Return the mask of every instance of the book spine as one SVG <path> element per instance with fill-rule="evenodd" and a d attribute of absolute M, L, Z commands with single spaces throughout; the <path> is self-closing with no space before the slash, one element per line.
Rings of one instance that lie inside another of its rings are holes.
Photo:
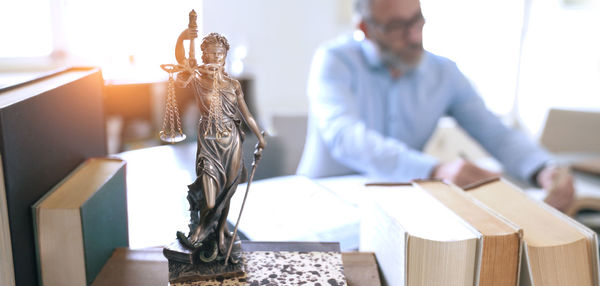
<path fill-rule="evenodd" d="M 2 163 L 2 155 L 0 152 L 0 232 L 0 285 L 15 286 L 15 281 L 12 248 L 10 233 L 10 228 L 8 214 L 6 194 L 4 179 L 4 173 Z"/>

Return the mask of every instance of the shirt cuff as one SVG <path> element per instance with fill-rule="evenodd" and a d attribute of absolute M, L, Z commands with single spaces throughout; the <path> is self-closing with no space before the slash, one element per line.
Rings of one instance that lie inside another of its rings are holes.
<path fill-rule="evenodd" d="M 520 176 L 522 180 L 528 182 L 534 186 L 539 187 L 537 183 L 537 174 L 550 163 L 554 162 L 549 154 L 545 152 L 537 152 L 530 155 L 524 162 L 520 170 Z"/>
<path fill-rule="evenodd" d="M 408 155 L 412 158 L 403 158 L 399 164 L 399 169 L 395 172 L 396 180 L 400 179 L 401 180 L 406 182 L 417 179 L 429 179 L 431 174 L 433 170 L 439 162 L 437 159 L 429 155 L 415 152 L 415 153 Z"/>

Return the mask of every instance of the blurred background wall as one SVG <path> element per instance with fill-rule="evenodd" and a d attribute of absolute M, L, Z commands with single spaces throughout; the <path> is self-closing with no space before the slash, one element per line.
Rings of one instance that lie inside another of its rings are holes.
<path fill-rule="evenodd" d="M 197 11 L 201 33 L 218 32 L 228 37 L 232 47 L 229 55 L 228 70 L 232 75 L 251 80 L 250 88 L 258 118 L 265 127 L 272 129 L 274 116 L 305 116 L 308 108 L 305 85 L 312 56 L 318 45 L 343 33 L 354 33 L 353 0 L 318 1 L 236 0 L 173 1 L 109 0 L 22 0 L 24 1 L 0 1 L 0 86 L 25 72 L 42 71 L 65 65 L 96 65 L 102 67 L 107 84 L 154 84 L 148 90 L 151 119 L 142 129 L 155 133 L 161 121 L 167 74 L 158 68 L 161 63 L 175 63 L 173 51 L 176 38 L 187 25 L 187 14 L 192 8 Z M 424 33 L 424 46 L 430 51 L 453 59 L 481 93 L 489 108 L 503 118 L 507 124 L 520 127 L 533 136 L 539 135 L 549 107 L 559 107 L 599 111 L 600 104 L 600 0 L 421 0 L 426 22 Z M 194 118 L 188 119 L 193 130 Z"/>

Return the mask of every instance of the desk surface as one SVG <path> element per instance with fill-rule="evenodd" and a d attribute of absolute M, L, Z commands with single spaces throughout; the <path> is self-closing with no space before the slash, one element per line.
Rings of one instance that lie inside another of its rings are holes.
<path fill-rule="evenodd" d="M 251 240 L 266 241 L 339 241 L 343 252 L 358 249 L 359 214 L 357 207 L 341 199 L 333 192 L 306 177 L 296 176 L 288 176 L 262 180 L 257 180 L 252 185 L 239 229 Z M 194 166 L 196 146 L 192 144 L 154 147 L 122 153 L 117 156 L 127 161 L 127 190 L 129 233 L 129 246 L 133 249 L 161 246 L 173 240 L 177 231 L 187 231 L 189 219 L 189 205 L 187 201 L 187 185 L 195 180 Z M 245 191 L 245 185 L 241 185 L 233 198 L 228 220 L 235 225 Z"/>
<path fill-rule="evenodd" d="M 162 252 L 162 248 L 151 248 L 136 250 L 125 248 L 117 248 L 114 253 L 95 280 L 92 285 L 96 286 L 111 285 L 127 285 L 131 286 L 168 285 L 168 263 Z M 377 286 L 381 285 L 375 257 L 373 253 L 356 252 L 343 252 L 342 256 L 344 271 L 348 285 L 373 286 Z"/>

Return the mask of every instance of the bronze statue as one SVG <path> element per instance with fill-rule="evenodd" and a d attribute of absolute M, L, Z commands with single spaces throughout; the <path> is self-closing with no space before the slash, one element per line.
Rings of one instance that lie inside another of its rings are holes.
<path fill-rule="evenodd" d="M 207 263 L 221 259 L 227 264 L 230 257 L 228 249 L 234 238 L 227 228 L 227 218 L 230 200 L 237 188 L 238 184 L 246 179 L 246 174 L 242 160 L 242 144 L 245 136 L 241 128 L 242 120 L 258 138 L 258 142 L 255 153 L 255 161 L 259 160 L 266 143 L 265 139 L 245 102 L 240 83 L 225 72 L 224 67 L 229 45 L 226 38 L 216 33 L 212 33 L 203 38 L 201 45 L 203 64 L 198 65 L 195 58 L 194 40 L 197 36 L 196 16 L 193 10 L 190 14 L 190 25 L 179 37 L 176 46 L 176 57 L 179 65 L 161 65 L 163 69 L 170 73 L 170 81 L 193 90 L 200 113 L 197 138 L 196 169 L 197 178 L 189 187 L 187 198 L 190 205 L 190 213 L 189 234 L 177 233 L 178 242 L 192 254 L 198 253 L 200 261 Z M 167 111 L 169 115 L 165 116 L 165 123 L 170 118 L 170 131 L 163 127 L 160 138 L 168 142 L 175 142 L 184 138 L 178 118 L 175 126 L 175 119 L 178 115 L 174 96 L 170 96 Z M 190 40 L 189 58 L 185 57 L 183 40 Z M 173 73 L 177 73 L 177 79 L 173 80 Z M 237 263 L 237 259 L 231 258 L 231 262 Z M 195 258 L 185 258 L 191 262 Z"/>

